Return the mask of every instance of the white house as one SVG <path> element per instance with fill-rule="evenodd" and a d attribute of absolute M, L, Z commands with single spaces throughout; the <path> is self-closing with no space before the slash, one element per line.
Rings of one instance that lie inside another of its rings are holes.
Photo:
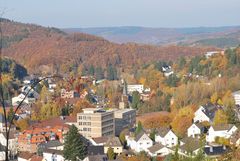
<path fill-rule="evenodd" d="M 5 160 L 5 147 L 4 146 L 0 144 L 0 160 L 2 160 L 0 161 Z"/>
<path fill-rule="evenodd" d="M 217 54 L 224 54 L 224 51 L 208 51 L 210 52 L 206 52 L 205 55 L 205 56 L 207 59 Z"/>
<path fill-rule="evenodd" d="M 0 132 L 3 132 L 5 130 L 5 126 L 4 117 L 0 112 Z"/>
<path fill-rule="evenodd" d="M 15 106 L 17 106 L 24 98 L 24 101 L 23 102 L 27 104 L 30 104 L 35 102 L 36 100 L 36 98 L 35 97 L 27 96 L 25 99 L 25 96 L 22 92 L 21 94 L 17 96 L 12 98 L 12 105 Z"/>
<path fill-rule="evenodd" d="M 194 122 L 202 122 L 206 121 L 208 122 L 212 122 L 215 115 L 215 113 L 219 108 L 220 110 L 220 106 L 216 106 L 211 104 L 207 104 L 203 106 L 200 106 L 198 110 L 194 113 Z"/>
<path fill-rule="evenodd" d="M 240 90 L 238 91 L 232 93 L 232 94 L 234 98 L 235 102 L 236 105 L 240 105 Z"/>
<path fill-rule="evenodd" d="M 171 129 L 167 128 L 160 128 L 156 130 L 158 132 L 155 135 L 155 142 L 160 143 L 165 146 L 170 147 L 176 146 L 178 143 L 178 138 Z"/>
<path fill-rule="evenodd" d="M 56 90 L 57 85 L 54 83 L 50 83 L 49 86 L 48 90 L 51 92 L 54 92 L 55 88 Z"/>
<path fill-rule="evenodd" d="M 187 130 L 187 136 L 189 137 L 193 137 L 193 138 L 198 136 L 202 134 L 204 131 L 204 126 L 202 124 L 198 123 L 193 123 Z"/>
<path fill-rule="evenodd" d="M 234 133 L 231 137 L 230 140 L 230 144 L 235 145 L 237 148 L 240 144 L 240 131 L 238 130 L 235 132 Z"/>
<path fill-rule="evenodd" d="M 45 161 L 63 161 L 65 160 L 63 156 L 63 151 L 59 150 L 51 149 L 45 149 L 43 152 L 43 157 Z"/>
<path fill-rule="evenodd" d="M 133 85 L 127 85 L 127 92 L 130 94 L 135 91 L 139 92 L 140 94 L 144 92 L 144 86 L 141 84 L 137 84 Z"/>
<path fill-rule="evenodd" d="M 25 97 L 24 103 L 29 104 L 34 103 L 36 100 L 37 99 L 39 98 L 39 94 L 33 89 L 30 86 L 26 85 L 22 87 L 21 90 L 21 94 L 20 94 L 17 96 L 12 98 L 12 105 L 15 106 L 17 106 Z M 25 99 L 26 94 L 27 96 Z"/>
<path fill-rule="evenodd" d="M 165 65 L 166 66 L 162 66 L 162 72 L 163 72 L 165 77 L 169 77 L 170 75 L 174 74 L 173 70 L 172 70 L 171 66 Z"/>
<path fill-rule="evenodd" d="M 153 147 L 148 148 L 148 153 L 151 157 L 162 156 L 166 156 L 170 154 L 170 153 L 174 153 L 172 152 L 174 151 L 164 146 L 160 143 L 158 143 L 152 146 Z"/>
<path fill-rule="evenodd" d="M 146 133 L 142 131 L 142 132 L 139 133 L 135 138 L 130 136 L 126 136 L 127 143 L 127 147 L 128 146 L 133 150 L 137 152 L 144 151 L 146 151 L 147 153 L 149 147 L 150 148 L 153 144 L 153 142 Z"/>
<path fill-rule="evenodd" d="M 10 151 L 12 156 L 15 156 L 17 153 L 17 138 L 12 131 L 9 136 L 9 143 L 8 148 L 9 146 L 9 151 Z M 0 144 L 4 146 L 6 146 L 6 141 L 7 143 L 6 138 L 6 134 L 4 133 L 0 133 Z"/>
<path fill-rule="evenodd" d="M 237 127 L 235 125 L 231 124 L 226 124 L 222 125 L 214 125 L 210 127 L 207 135 L 206 136 L 206 141 L 209 142 L 214 142 L 216 138 L 217 137 L 221 137 L 226 139 L 230 139 L 230 138 L 233 134 L 234 133 L 237 131 Z"/>

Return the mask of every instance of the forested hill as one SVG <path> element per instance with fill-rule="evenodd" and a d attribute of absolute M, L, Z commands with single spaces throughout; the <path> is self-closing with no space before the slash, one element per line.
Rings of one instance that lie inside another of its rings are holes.
<path fill-rule="evenodd" d="M 141 65 L 148 62 L 160 60 L 174 60 L 181 56 L 190 56 L 202 54 L 204 52 L 213 49 L 206 48 L 170 46 L 163 47 L 147 45 L 140 45 L 132 43 L 122 44 L 116 44 L 99 37 L 81 33 L 74 33 L 68 34 L 56 28 L 49 28 L 31 24 L 25 24 L 7 20 L 2 18 L 1 20 L 3 35 L 3 54 L 14 59 L 28 68 L 28 72 L 52 72 L 57 71 L 68 72 L 73 70 L 80 69 L 84 66 L 89 66 L 92 64 L 95 66 L 100 66 L 104 68 L 110 64 L 123 68 Z"/>
<path fill-rule="evenodd" d="M 73 28 L 65 29 L 63 30 L 70 33 L 73 32 L 82 32 L 99 36 L 101 36 L 110 41 L 121 43 L 131 42 L 148 44 L 163 45 L 174 44 L 178 45 L 197 46 L 210 46 L 221 47 L 221 48 L 237 46 L 240 42 L 240 26 L 215 27 L 204 27 L 182 28 L 160 28 L 138 27 L 133 27 L 111 27 L 89 28 Z"/>

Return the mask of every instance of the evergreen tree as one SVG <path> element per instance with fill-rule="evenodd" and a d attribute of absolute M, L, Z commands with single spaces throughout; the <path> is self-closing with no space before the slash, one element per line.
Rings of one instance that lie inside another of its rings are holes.
<path fill-rule="evenodd" d="M 110 64 L 107 69 L 107 79 L 110 80 L 117 80 L 117 69 Z"/>
<path fill-rule="evenodd" d="M 131 103 L 132 107 L 132 108 L 137 109 L 139 108 L 140 102 L 140 95 L 138 91 L 134 91 L 132 94 L 132 105 Z"/>
<path fill-rule="evenodd" d="M 80 159 L 84 159 L 86 155 L 86 148 L 83 142 L 83 138 L 78 132 L 78 128 L 77 130 L 76 126 L 72 125 L 69 130 L 67 134 L 66 135 L 65 139 L 64 146 L 63 154 L 65 159 L 67 160 L 76 161 Z"/>
<path fill-rule="evenodd" d="M 156 131 L 157 130 L 153 129 L 150 134 L 150 139 L 153 141 L 155 141 L 155 137 Z"/>
<path fill-rule="evenodd" d="M 115 154 L 112 147 L 109 147 L 107 152 L 107 156 L 109 160 L 114 160 L 115 158 Z"/>
<path fill-rule="evenodd" d="M 186 63 L 186 61 L 184 57 L 182 57 L 184 56 L 180 57 L 178 64 L 178 66 L 180 70 L 183 69 Z"/>
<path fill-rule="evenodd" d="M 166 81 L 166 84 L 171 87 L 176 87 L 178 82 L 179 82 L 179 78 L 174 74 L 173 74 L 169 76 Z"/>
<path fill-rule="evenodd" d="M 102 68 L 101 67 L 97 67 L 95 71 L 95 76 L 97 80 L 100 80 L 104 78 L 104 72 Z"/>
<path fill-rule="evenodd" d="M 135 129 L 135 133 L 136 135 L 140 133 L 143 129 L 142 124 L 139 120 L 138 123 L 136 130 Z"/>
<path fill-rule="evenodd" d="M 93 65 L 91 65 L 89 69 L 89 73 L 88 74 L 92 76 L 94 76 L 95 72 L 95 69 Z"/>

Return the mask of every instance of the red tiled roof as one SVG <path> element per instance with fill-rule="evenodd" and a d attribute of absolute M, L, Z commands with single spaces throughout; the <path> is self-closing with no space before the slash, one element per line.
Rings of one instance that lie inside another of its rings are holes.
<path fill-rule="evenodd" d="M 26 159 L 27 160 L 31 158 L 33 155 L 34 157 L 34 154 L 29 152 L 20 152 L 18 156 L 20 158 Z"/>
<path fill-rule="evenodd" d="M 42 161 L 43 159 L 43 157 L 36 155 L 32 156 L 32 157 L 30 161 Z"/>

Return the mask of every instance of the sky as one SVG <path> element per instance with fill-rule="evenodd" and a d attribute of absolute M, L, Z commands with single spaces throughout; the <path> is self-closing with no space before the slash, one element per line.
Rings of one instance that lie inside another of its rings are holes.
<path fill-rule="evenodd" d="M 225 26 L 235 26 L 240 25 L 240 0 L 0 0 L 0 9 L 3 13 L 3 17 L 16 21 L 27 23 L 32 23 L 47 26 L 62 28 L 98 27 L 129 26 L 158 27 L 198 27 L 202 26 L 206 27 Z"/>

